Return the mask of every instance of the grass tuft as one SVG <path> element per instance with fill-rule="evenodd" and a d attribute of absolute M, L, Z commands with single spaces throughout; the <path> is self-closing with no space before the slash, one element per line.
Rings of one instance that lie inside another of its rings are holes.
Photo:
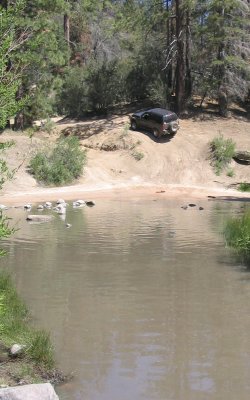
<path fill-rule="evenodd" d="M 227 171 L 226 175 L 229 177 L 234 177 L 235 173 L 233 169 L 231 168 L 230 167 Z"/>
<path fill-rule="evenodd" d="M 16 343 L 24 345 L 24 355 L 34 362 L 34 363 L 43 367 L 49 370 L 53 368 L 54 363 L 52 347 L 47 333 L 33 329 L 29 324 L 29 314 L 26 306 L 19 297 L 12 283 L 10 276 L 7 274 L 2 272 L 0 275 L 0 321 L 1 321 L 0 328 L 0 342 L 9 347 Z"/>
<path fill-rule="evenodd" d="M 50 337 L 48 333 L 42 330 L 40 331 L 36 331 L 31 339 L 31 343 L 30 346 L 27 351 L 32 360 L 39 364 L 43 364 L 46 368 L 51 369 L 53 368 L 55 363 L 54 361 L 53 352 L 53 348 L 50 341 Z"/>
<path fill-rule="evenodd" d="M 227 245 L 231 247 L 236 250 L 239 255 L 242 256 L 245 261 L 250 262 L 250 210 L 248 210 L 240 217 L 230 218 L 227 222 L 224 232 Z"/>
<path fill-rule="evenodd" d="M 218 137 L 214 138 L 210 144 L 211 154 L 212 164 L 214 168 L 216 175 L 220 175 L 223 170 L 225 169 L 232 159 L 235 153 L 235 144 L 232 139 L 224 139 L 223 135 L 220 134 Z"/>
<path fill-rule="evenodd" d="M 134 157 L 136 161 L 139 161 L 144 158 L 144 154 L 143 153 L 138 151 L 134 151 L 133 153 L 132 151 L 132 156 Z"/>

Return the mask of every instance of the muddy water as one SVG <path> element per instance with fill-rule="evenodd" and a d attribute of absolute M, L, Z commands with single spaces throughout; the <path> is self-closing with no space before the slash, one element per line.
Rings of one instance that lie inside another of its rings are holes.
<path fill-rule="evenodd" d="M 250 280 L 247 271 L 238 265 L 229 250 L 224 247 L 221 231 L 227 216 L 240 212 L 242 204 L 207 202 L 197 203 L 205 208 L 199 211 L 196 207 L 183 210 L 181 201 L 139 200 L 131 201 L 99 201 L 95 207 L 73 210 L 70 206 L 65 220 L 73 225 L 67 229 L 63 220 L 58 215 L 53 222 L 39 225 L 26 222 L 24 210 L 12 210 L 8 213 L 18 222 L 19 229 L 11 240 L 3 244 L 9 251 L 9 256 L 2 262 L 2 267 L 13 272 L 18 290 L 32 311 L 36 325 L 49 330 L 55 347 L 58 364 L 66 372 L 74 372 L 75 377 L 73 381 L 56 389 L 62 400 L 233 400 L 246 400 L 250 398 Z"/>

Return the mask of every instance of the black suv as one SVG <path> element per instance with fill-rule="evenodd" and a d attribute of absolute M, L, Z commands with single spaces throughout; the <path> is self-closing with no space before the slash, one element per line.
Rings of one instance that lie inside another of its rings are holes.
<path fill-rule="evenodd" d="M 159 108 L 153 108 L 151 109 L 143 110 L 133 113 L 130 117 L 131 130 L 134 130 L 142 128 L 143 129 L 152 131 L 154 136 L 157 138 L 161 137 L 162 135 L 171 134 L 175 134 L 179 128 L 179 123 L 177 115 L 173 112 L 165 109 Z"/>

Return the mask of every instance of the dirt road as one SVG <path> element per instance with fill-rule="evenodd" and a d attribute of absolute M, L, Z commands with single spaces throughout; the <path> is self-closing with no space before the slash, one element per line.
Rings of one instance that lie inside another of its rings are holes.
<path fill-rule="evenodd" d="M 55 133 L 49 134 L 40 131 L 31 139 L 23 133 L 4 132 L 1 136 L 2 141 L 11 139 L 15 140 L 15 145 L 7 151 L 6 156 L 11 168 L 19 168 L 14 179 L 6 184 L 2 192 L 1 204 L 5 201 L 16 201 L 20 198 L 35 198 L 39 200 L 52 199 L 60 197 L 71 198 L 79 197 L 78 195 L 95 191 L 100 194 L 105 195 L 109 189 L 118 190 L 123 193 L 135 193 L 135 189 L 148 192 L 157 191 L 173 195 L 187 193 L 196 196 L 212 192 L 223 193 L 238 182 L 250 181 L 250 166 L 239 164 L 232 160 L 230 167 L 233 172 L 233 177 L 227 176 L 227 170 L 217 177 L 214 172 L 209 160 L 209 144 L 214 137 L 221 134 L 226 138 L 232 138 L 236 143 L 236 149 L 250 150 L 250 125 L 248 121 L 233 118 L 223 119 L 214 117 L 206 121 L 198 121 L 187 119 L 180 121 L 181 128 L 174 137 L 156 140 L 151 133 L 130 131 L 128 124 L 128 116 L 113 116 L 106 119 L 80 121 L 61 120 L 57 121 Z M 74 185 L 63 188 L 45 188 L 37 183 L 27 170 L 29 160 L 35 150 L 45 144 L 49 145 L 65 132 L 69 134 L 77 134 L 83 147 L 87 149 L 88 162 L 84 174 Z M 231 189 L 229 193 L 236 194 Z"/>

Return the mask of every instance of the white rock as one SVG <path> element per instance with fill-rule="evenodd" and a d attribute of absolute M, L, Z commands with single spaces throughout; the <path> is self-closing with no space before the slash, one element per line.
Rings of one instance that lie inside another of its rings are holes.
<path fill-rule="evenodd" d="M 58 204 L 65 204 L 65 200 L 63 199 L 58 199 L 56 203 L 56 204 L 60 205 Z"/>
<path fill-rule="evenodd" d="M 2 204 L 0 204 L 0 208 L 1 210 L 5 210 L 9 208 L 8 207 Z"/>
<path fill-rule="evenodd" d="M 50 202 L 45 202 L 44 207 L 50 209 L 52 207 L 52 203 Z"/>
<path fill-rule="evenodd" d="M 38 211 L 39 210 L 43 210 L 44 208 L 44 206 L 40 204 L 40 205 L 37 206 Z"/>
<path fill-rule="evenodd" d="M 58 213 L 58 214 L 62 215 L 66 213 L 66 206 L 65 208 L 64 204 L 57 204 L 59 205 L 55 207 L 52 209 Z"/>
<path fill-rule="evenodd" d="M 80 199 L 75 202 L 81 204 L 85 204 L 87 203 L 83 200 Z"/>
<path fill-rule="evenodd" d="M 18 356 L 21 352 L 22 354 L 22 352 L 25 347 L 24 345 L 16 344 L 15 344 L 10 348 L 10 352 L 9 350 L 11 356 Z"/>
<path fill-rule="evenodd" d="M 86 205 L 86 202 L 83 200 L 78 200 L 73 202 L 73 207 L 81 207 Z"/>
<path fill-rule="evenodd" d="M 0 389 L 0 400 L 60 400 L 56 393 L 53 387 L 50 383 L 44 383 L 42 384 L 35 384 L 11 387 Z"/>

